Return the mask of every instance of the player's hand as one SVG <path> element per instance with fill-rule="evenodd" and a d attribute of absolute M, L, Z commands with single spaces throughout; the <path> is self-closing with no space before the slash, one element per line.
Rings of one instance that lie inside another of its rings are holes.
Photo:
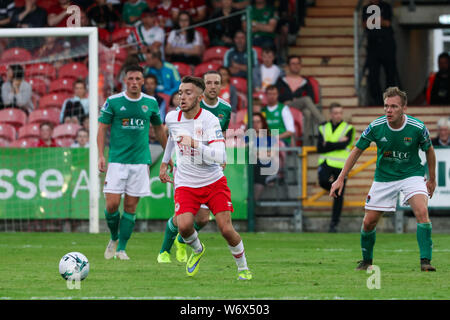
<path fill-rule="evenodd" d="M 436 186 L 436 182 L 433 178 L 433 180 L 427 180 L 426 183 L 427 190 L 430 198 L 431 199 L 435 190 Z"/>
<path fill-rule="evenodd" d="M 169 172 L 172 173 L 173 173 L 174 165 L 172 159 L 170 159 L 168 164 Z"/>
<path fill-rule="evenodd" d="M 224 171 L 226 167 L 226 163 L 222 163 L 224 164 L 220 164 L 221 167 L 223 171 Z"/>
<path fill-rule="evenodd" d="M 191 138 L 193 137 L 186 135 L 182 135 L 184 136 L 179 136 L 178 139 L 180 140 L 177 142 L 183 146 L 194 148 L 197 148 L 198 146 L 198 142 L 195 140 Z"/>
<path fill-rule="evenodd" d="M 166 182 L 173 183 L 173 181 L 169 175 L 167 173 L 168 168 L 168 164 L 166 163 L 161 163 L 159 177 L 161 182 L 164 183 L 168 183 Z"/>
<path fill-rule="evenodd" d="M 105 156 L 100 156 L 98 162 L 98 168 L 100 172 L 106 172 L 106 161 L 104 157 Z"/>
<path fill-rule="evenodd" d="M 338 198 L 336 197 L 341 196 L 344 184 L 344 180 L 339 178 L 331 185 L 331 187 L 329 195 L 331 197 Z"/>

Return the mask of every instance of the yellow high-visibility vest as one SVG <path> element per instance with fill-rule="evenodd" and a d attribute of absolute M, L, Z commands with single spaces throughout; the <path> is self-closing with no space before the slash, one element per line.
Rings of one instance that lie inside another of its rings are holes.
<path fill-rule="evenodd" d="M 320 165 L 326 160 L 327 164 L 331 167 L 342 169 L 344 166 L 345 162 L 349 155 L 353 144 L 355 139 L 355 134 L 354 129 L 352 136 L 345 149 L 335 150 L 330 152 L 324 153 L 319 155 L 318 164 Z M 322 135 L 325 142 L 329 142 L 334 143 L 338 142 L 343 137 L 347 135 L 348 131 L 353 129 L 353 126 L 344 121 L 339 124 L 339 125 L 333 133 L 332 126 L 332 122 L 327 122 L 326 124 L 319 126 L 319 130 Z"/>

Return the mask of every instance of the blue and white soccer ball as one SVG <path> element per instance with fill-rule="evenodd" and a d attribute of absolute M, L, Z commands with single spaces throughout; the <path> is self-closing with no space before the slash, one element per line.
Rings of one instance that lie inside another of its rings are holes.
<path fill-rule="evenodd" d="M 61 259 L 59 265 L 59 271 L 62 277 L 66 280 L 84 280 L 88 276 L 89 272 L 89 262 L 85 255 L 78 252 L 71 252 L 64 255 Z"/>

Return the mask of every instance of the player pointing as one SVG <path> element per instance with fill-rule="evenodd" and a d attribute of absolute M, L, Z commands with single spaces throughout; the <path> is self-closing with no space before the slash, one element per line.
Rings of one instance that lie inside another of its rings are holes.
<path fill-rule="evenodd" d="M 183 78 L 179 89 L 180 99 L 180 110 L 170 112 L 166 117 L 166 124 L 169 130 L 169 139 L 176 141 L 177 163 L 177 168 L 174 179 L 175 183 L 175 210 L 176 220 L 174 220 L 185 243 L 191 247 L 193 251 L 186 264 L 186 272 L 188 276 L 193 276 L 198 272 L 199 262 L 205 251 L 205 246 L 199 239 L 198 234 L 194 227 L 194 219 L 202 204 L 206 204 L 213 214 L 220 232 L 227 242 L 238 268 L 238 279 L 249 280 L 253 277 L 248 269 L 242 239 L 232 226 L 231 219 L 232 206 L 230 190 L 227 185 L 227 180 L 220 165 L 226 162 L 225 142 L 218 118 L 208 111 L 201 108 L 200 103 L 205 86 L 204 81 L 200 78 L 187 76 Z M 164 183 L 172 181 L 167 173 L 170 154 L 166 151 L 160 168 L 160 180 Z"/>
<path fill-rule="evenodd" d="M 362 134 L 347 160 L 341 173 L 331 187 L 330 196 L 336 197 L 336 191 L 340 196 L 344 184 L 344 180 L 364 150 L 374 141 L 377 146 L 377 160 L 374 181 L 366 199 L 365 214 L 361 231 L 361 243 L 363 260 L 359 262 L 357 270 L 365 270 L 373 263 L 373 251 L 376 235 L 376 226 L 383 212 L 396 210 L 397 198 L 400 191 L 405 195 L 404 202 L 411 206 L 417 221 L 417 237 L 420 253 L 421 271 L 437 271 L 431 264 L 432 254 L 431 224 L 428 214 L 428 197 L 432 197 L 436 186 L 435 173 L 436 160 L 434 150 L 431 144 L 429 133 L 423 122 L 406 114 L 407 95 L 396 87 L 389 87 L 383 95 L 385 116 L 379 117 L 370 124 Z M 429 170 L 429 180 L 424 179 L 425 171 L 418 153 L 420 149 L 425 152 Z"/>

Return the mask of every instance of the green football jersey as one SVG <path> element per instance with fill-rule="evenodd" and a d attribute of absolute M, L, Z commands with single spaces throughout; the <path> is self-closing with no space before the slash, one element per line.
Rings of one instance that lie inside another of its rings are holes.
<path fill-rule="evenodd" d="M 386 116 L 379 117 L 371 123 L 365 130 L 356 144 L 356 147 L 363 150 L 367 148 L 371 142 L 375 142 L 377 147 L 377 160 L 374 181 L 381 182 L 385 182 L 401 180 L 413 176 L 424 176 L 425 170 L 421 163 L 419 155 L 419 148 L 423 151 L 427 151 L 431 145 L 431 141 L 429 136 L 429 132 L 423 122 L 413 117 L 405 115 L 405 121 L 403 126 L 398 129 L 392 129 L 389 125 Z"/>
<path fill-rule="evenodd" d="M 226 101 L 220 98 L 218 98 L 218 102 L 213 106 L 208 105 L 203 99 L 200 103 L 200 107 L 209 111 L 215 115 L 219 120 L 219 121 L 222 131 L 226 131 L 228 128 L 231 116 L 231 105 Z"/>
<path fill-rule="evenodd" d="M 161 125 L 162 123 L 159 112 L 159 107 L 155 98 L 142 93 L 140 99 L 132 99 L 126 96 L 125 92 L 120 93 L 110 96 L 101 109 L 98 121 L 102 123 L 111 125 L 111 130 L 109 156 L 108 162 L 128 164 L 151 164 L 151 159 L 149 145 L 149 129 L 150 123 L 153 125 Z"/>

